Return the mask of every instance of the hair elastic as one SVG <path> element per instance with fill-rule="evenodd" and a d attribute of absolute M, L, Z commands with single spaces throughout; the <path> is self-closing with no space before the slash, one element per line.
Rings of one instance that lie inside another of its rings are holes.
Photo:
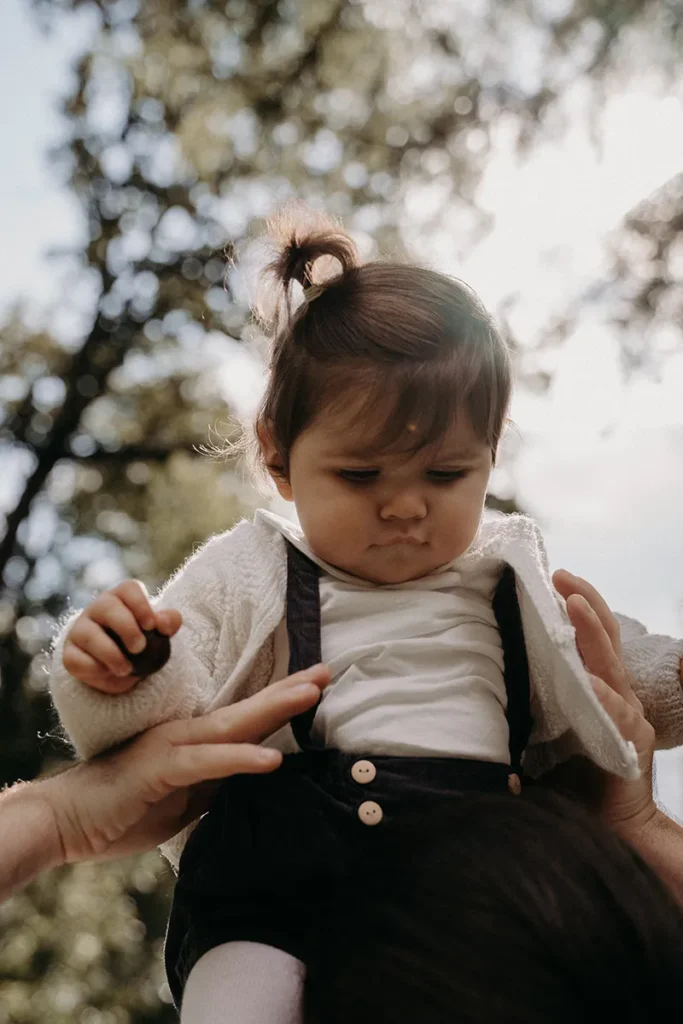
<path fill-rule="evenodd" d="M 309 304 L 322 294 L 324 290 L 324 287 L 318 284 L 312 284 L 303 289 L 303 299 Z"/>

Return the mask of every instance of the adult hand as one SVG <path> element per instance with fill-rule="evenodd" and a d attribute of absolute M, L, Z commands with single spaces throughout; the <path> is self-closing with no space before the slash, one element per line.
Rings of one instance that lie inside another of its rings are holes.
<path fill-rule="evenodd" d="M 553 582 L 567 602 L 567 612 L 576 631 L 578 647 L 591 678 L 597 696 L 625 739 L 632 741 L 637 751 L 641 768 L 641 777 L 636 780 L 625 780 L 600 772 L 592 766 L 593 797 L 599 792 L 602 813 L 609 825 L 640 854 L 661 877 L 679 903 L 683 906 L 683 827 L 656 805 L 653 793 L 653 763 L 655 731 L 643 714 L 642 705 L 632 689 L 628 675 L 623 665 L 618 624 L 603 598 L 588 582 L 561 569 L 553 575 Z M 602 775 L 602 787 L 595 784 Z M 587 776 L 584 770 L 584 796 Z"/>
<path fill-rule="evenodd" d="M 590 677 L 597 697 L 625 739 L 632 741 L 640 759 L 641 777 L 636 780 L 626 780 L 603 773 L 599 796 L 602 812 L 609 824 L 619 831 L 636 832 L 645 827 L 658 811 L 654 801 L 652 767 L 655 742 L 655 731 L 643 714 L 642 704 L 634 692 L 622 659 L 619 624 L 604 599 L 594 587 L 585 580 L 560 569 L 552 576 L 556 589 L 565 598 L 568 616 L 575 629 L 578 649 Z"/>
<path fill-rule="evenodd" d="M 63 862 L 108 859 L 148 850 L 173 836 L 207 809 L 217 783 L 206 785 L 206 780 L 219 780 L 234 774 L 273 772 L 283 759 L 280 752 L 257 745 L 295 716 L 313 707 L 329 680 L 329 670 L 321 664 L 276 683 L 248 699 L 197 718 L 167 722 L 144 733 L 123 746 L 31 786 L 35 799 L 42 800 L 52 816 Z"/>

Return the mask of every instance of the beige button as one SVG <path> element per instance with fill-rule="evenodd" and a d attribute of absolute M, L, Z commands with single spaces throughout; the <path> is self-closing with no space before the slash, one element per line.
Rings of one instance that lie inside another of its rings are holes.
<path fill-rule="evenodd" d="M 511 773 L 508 777 L 508 788 L 510 793 L 516 796 L 521 794 L 522 788 L 522 784 L 519 776 L 515 773 Z"/>
<path fill-rule="evenodd" d="M 367 760 L 359 760 L 352 765 L 351 774 L 354 781 L 362 785 L 370 783 L 375 779 L 377 772 L 376 768 L 373 763 Z"/>
<path fill-rule="evenodd" d="M 373 801 L 365 801 L 358 807 L 358 814 L 360 821 L 369 826 L 375 825 L 380 823 L 383 817 L 383 811 L 379 804 Z"/>

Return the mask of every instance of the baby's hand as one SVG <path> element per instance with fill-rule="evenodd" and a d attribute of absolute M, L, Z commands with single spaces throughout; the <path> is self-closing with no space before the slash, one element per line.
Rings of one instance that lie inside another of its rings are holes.
<path fill-rule="evenodd" d="M 67 634 L 63 654 L 63 663 L 66 670 L 82 682 L 103 692 L 117 694 L 127 692 L 143 677 L 157 670 L 165 663 L 170 653 L 169 638 L 177 632 L 182 622 L 180 612 L 168 608 L 157 612 L 152 607 L 142 584 L 134 580 L 127 580 L 111 590 L 104 592 L 81 613 Z"/>

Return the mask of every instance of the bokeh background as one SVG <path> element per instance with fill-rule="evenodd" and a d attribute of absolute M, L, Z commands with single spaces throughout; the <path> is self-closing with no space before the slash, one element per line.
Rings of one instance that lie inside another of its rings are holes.
<path fill-rule="evenodd" d="M 519 383 L 512 431 L 492 486 L 492 502 L 536 514 L 546 532 L 552 562 L 591 578 L 615 608 L 640 619 L 652 630 L 681 635 L 683 619 L 683 4 L 676 0 L 18 0 L 2 0 L 0 21 L 0 784 L 31 777 L 69 756 L 46 701 L 45 649 L 60 613 L 131 574 L 155 588 L 198 542 L 262 503 L 236 464 L 206 460 L 197 450 L 209 437 L 236 432 L 236 418 L 252 409 L 262 383 L 259 345 L 249 344 L 248 281 L 226 266 L 271 210 L 293 195 L 342 216 L 366 253 L 404 253 L 467 279 L 494 311 L 514 350 Z M 0 909 L 0 1024 L 158 1024 L 174 1020 L 159 958 L 170 882 L 164 862 L 154 854 L 104 867 L 81 866 L 51 873 Z M 683 761 L 674 751 L 659 758 L 660 800 L 683 814 Z"/>

